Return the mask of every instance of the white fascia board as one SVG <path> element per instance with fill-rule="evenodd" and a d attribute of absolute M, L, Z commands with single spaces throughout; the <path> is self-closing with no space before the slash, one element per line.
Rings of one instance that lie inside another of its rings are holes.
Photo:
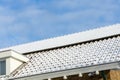
<path fill-rule="evenodd" d="M 3 49 L 0 50 L 1 51 L 5 50 L 10 49 L 14 50 L 22 54 L 22 53 L 26 53 L 31 52 L 42 50 L 54 48 L 63 46 L 77 43 L 81 43 L 83 42 L 97 39 L 111 36 L 115 35 L 119 35 L 120 33 L 120 24 L 115 24 L 117 25 L 113 25 L 99 28 L 95 29 L 82 32 L 72 34 L 59 37 L 48 39 L 34 42 L 20 45 L 15 46 Z"/>
<path fill-rule="evenodd" d="M 29 59 L 26 57 L 20 54 L 15 51 L 11 50 L 7 50 L 5 51 L 1 51 L 0 54 L 0 59 L 8 58 L 11 57 L 23 62 L 27 62 Z"/>
<path fill-rule="evenodd" d="M 42 80 L 52 78 L 63 77 L 64 75 L 68 76 L 71 75 L 75 75 L 80 73 L 84 74 L 82 73 L 87 73 L 91 72 L 100 71 L 109 70 L 118 68 L 120 66 L 119 63 L 120 62 L 114 62 L 112 63 L 104 64 L 92 66 L 80 68 L 75 69 L 67 70 L 56 72 L 42 74 L 38 74 L 27 76 L 25 76 L 25 75 L 21 77 L 10 78 L 7 80 L 35 80 L 33 79 L 38 80 Z"/>

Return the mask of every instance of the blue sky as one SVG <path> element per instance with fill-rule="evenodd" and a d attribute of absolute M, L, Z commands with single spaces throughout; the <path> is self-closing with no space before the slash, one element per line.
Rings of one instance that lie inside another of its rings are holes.
<path fill-rule="evenodd" d="M 0 48 L 2 48 L 20 44 L 26 43 L 39 40 L 53 37 L 60 36 L 67 34 L 69 34 L 86 30 L 96 28 L 102 26 L 109 25 L 113 24 L 120 23 L 120 0 L 0 0 L 0 45 L 1 43 Z"/>

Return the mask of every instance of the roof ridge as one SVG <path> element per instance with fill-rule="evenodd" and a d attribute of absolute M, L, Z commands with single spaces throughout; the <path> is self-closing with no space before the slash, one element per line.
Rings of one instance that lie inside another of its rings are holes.
<path fill-rule="evenodd" d="M 86 41 L 92 40 L 100 38 L 114 35 L 119 34 L 120 34 L 120 24 L 113 24 L 115 25 L 111 25 L 97 28 L 93 29 L 86 30 L 84 31 L 71 34 L 64 35 L 62 36 L 54 37 L 46 39 L 40 40 L 41 41 L 36 41 L 28 43 L 18 45 L 6 48 L 0 49 L 0 51 L 2 51 L 8 49 L 12 49 L 20 53 L 26 53 L 35 51 L 40 50 L 48 49 L 51 48 L 58 47 L 62 46 L 76 43 Z M 39 49 L 38 47 L 39 45 Z"/>

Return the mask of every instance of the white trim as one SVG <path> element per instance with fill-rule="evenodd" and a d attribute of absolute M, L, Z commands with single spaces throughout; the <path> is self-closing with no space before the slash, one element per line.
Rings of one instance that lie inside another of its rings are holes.
<path fill-rule="evenodd" d="M 3 59 L 11 57 L 16 59 L 17 60 L 24 62 L 27 62 L 29 59 L 26 57 L 12 50 L 7 50 L 5 51 L 1 51 L 0 54 L 0 59 Z"/>
<path fill-rule="evenodd" d="M 83 42 L 97 39 L 111 36 L 120 34 L 120 24 L 115 24 L 117 25 L 113 25 L 100 28 L 86 31 L 77 33 L 64 36 L 54 38 L 43 40 L 30 43 L 19 45 L 7 48 L 1 49 L 0 50 L 1 51 L 2 51 L 10 49 L 14 50 L 20 53 L 25 53 L 37 51 L 47 49 L 59 47 L 72 44 Z"/>
<path fill-rule="evenodd" d="M 51 78 L 64 77 L 65 75 L 69 76 L 70 75 L 74 75 L 78 74 L 79 75 L 80 74 L 92 72 L 99 71 L 108 70 L 113 69 L 117 69 L 115 68 L 119 67 L 119 63 L 117 62 L 113 63 L 111 63 L 99 65 L 86 67 L 80 68 L 69 70 L 62 71 L 58 72 L 49 73 L 41 74 L 37 74 L 29 76 L 25 76 L 16 78 L 10 78 L 7 80 L 42 80 Z"/>

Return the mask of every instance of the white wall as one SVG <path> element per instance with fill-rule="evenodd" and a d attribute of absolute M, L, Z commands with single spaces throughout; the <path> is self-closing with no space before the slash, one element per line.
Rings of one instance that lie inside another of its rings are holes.
<path fill-rule="evenodd" d="M 6 61 L 6 75 L 8 75 L 12 72 L 22 64 L 22 62 L 13 58 L 7 58 Z"/>

